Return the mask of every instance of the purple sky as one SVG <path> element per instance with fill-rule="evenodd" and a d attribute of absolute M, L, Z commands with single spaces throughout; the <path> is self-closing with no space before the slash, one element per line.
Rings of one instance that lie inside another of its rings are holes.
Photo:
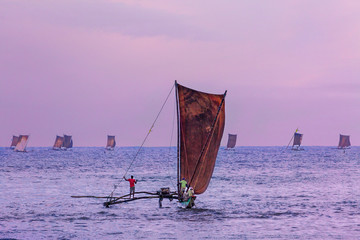
<path fill-rule="evenodd" d="M 337 145 L 339 133 L 350 134 L 352 145 L 360 145 L 360 1 L 307 0 L 241 1 L 175 1 L 163 0 L 141 1 L 118 1 L 114 0 L 92 1 L 60 0 L 56 1 L 12 0 L 1 0 L 0 8 L 0 146 L 9 146 L 12 134 L 31 134 L 29 146 L 52 146 L 57 134 L 72 134 L 75 146 L 105 146 L 107 133 L 116 135 L 118 146 L 136 146 L 140 145 L 167 95 L 175 79 L 185 86 L 212 93 L 222 93 L 228 89 L 226 101 L 226 125 L 222 145 L 226 145 L 227 133 L 238 133 L 238 146 L 286 145 L 297 126 L 304 135 L 303 145 Z M 173 94 L 145 146 L 168 146 L 170 141 L 175 98 Z"/>

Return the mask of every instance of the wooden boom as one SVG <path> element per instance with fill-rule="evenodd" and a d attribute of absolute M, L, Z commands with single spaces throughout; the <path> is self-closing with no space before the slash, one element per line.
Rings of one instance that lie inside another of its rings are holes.
<path fill-rule="evenodd" d="M 159 191 L 155 193 L 151 192 L 147 192 L 141 191 L 143 192 L 135 192 L 136 195 L 144 195 L 139 197 L 129 198 L 131 194 L 122 195 L 124 196 L 114 197 L 93 196 L 89 195 L 81 196 L 70 196 L 73 198 L 92 198 L 103 199 L 107 199 L 107 200 L 103 205 L 108 208 L 111 205 L 124 203 L 141 199 L 145 199 L 158 198 L 160 207 L 163 205 L 161 203 L 164 198 L 168 198 L 169 200 L 178 199 L 178 195 L 177 192 L 165 192 Z"/>
<path fill-rule="evenodd" d="M 145 199 L 158 198 L 160 207 L 162 206 L 162 203 L 161 203 L 164 198 L 168 198 L 169 200 L 178 199 L 178 194 L 175 192 L 164 193 L 160 191 L 159 191 L 155 193 L 147 192 L 136 192 L 134 193 L 138 195 L 141 194 L 145 194 L 145 196 L 143 196 L 131 198 L 126 199 L 126 197 L 130 197 L 130 194 L 127 194 L 120 197 L 115 197 L 111 198 L 103 204 L 104 206 L 108 208 L 110 205 L 119 204 L 123 203 L 137 200 L 141 199 Z M 151 196 L 146 196 L 149 195 Z"/>

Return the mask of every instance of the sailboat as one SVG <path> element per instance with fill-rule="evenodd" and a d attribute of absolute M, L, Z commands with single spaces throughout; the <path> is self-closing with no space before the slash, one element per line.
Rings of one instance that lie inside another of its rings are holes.
<path fill-rule="evenodd" d="M 235 145 L 236 145 L 237 135 L 235 134 L 228 134 L 228 139 L 227 146 L 226 150 L 234 149 Z"/>
<path fill-rule="evenodd" d="M 64 137 L 62 136 L 58 136 L 57 134 L 55 141 L 54 146 L 53 144 L 53 149 L 56 150 L 60 150 L 63 146 L 64 141 Z"/>
<path fill-rule="evenodd" d="M 303 134 L 302 134 L 295 132 L 293 138 L 293 143 L 292 150 L 297 150 L 295 151 L 304 150 L 304 149 L 300 147 L 301 145 Z"/>
<path fill-rule="evenodd" d="M 346 149 L 350 148 L 351 144 L 350 143 L 350 136 L 348 135 L 344 135 L 340 134 L 339 144 L 338 145 L 338 149 Z"/>
<path fill-rule="evenodd" d="M 14 151 L 21 152 L 26 152 L 26 147 L 28 142 L 29 136 L 30 135 L 21 135 L 20 134 L 19 139 L 15 147 Z"/>
<path fill-rule="evenodd" d="M 107 137 L 107 141 L 106 148 L 108 150 L 114 150 L 114 149 L 116 145 L 115 136 L 108 135 Z"/>
<path fill-rule="evenodd" d="M 175 91 L 177 114 L 177 184 L 182 178 L 186 179 L 189 188 L 192 188 L 195 194 L 199 195 L 205 192 L 211 179 L 214 169 L 217 156 L 223 134 L 225 122 L 225 100 L 226 90 L 224 94 L 211 94 L 202 92 L 188 88 L 179 84 L 175 80 Z M 187 208 L 192 208 L 195 204 L 196 195 L 187 198 L 180 192 L 180 184 L 178 184 L 176 192 L 171 192 L 169 188 L 162 188 L 155 193 L 145 192 L 136 192 L 135 195 L 144 194 L 148 196 L 137 197 L 130 199 L 124 199 L 130 195 L 126 195 L 119 197 L 113 197 L 111 193 L 104 205 L 108 208 L 110 205 L 148 198 L 159 198 L 159 203 L 160 207 L 163 198 L 174 199 L 178 199 L 181 205 Z M 82 196 L 72 196 L 76 198 Z"/>
<path fill-rule="evenodd" d="M 19 136 L 17 136 L 13 135 L 11 144 L 10 148 L 14 149 L 19 141 Z"/>
<path fill-rule="evenodd" d="M 201 194 L 205 192 L 212 176 L 225 124 L 225 99 L 226 93 L 218 95 L 201 92 L 185 87 L 175 82 L 177 102 L 178 118 L 178 143 L 177 147 L 178 157 L 178 180 L 185 178 L 189 186 L 193 188 L 195 194 Z M 191 197 L 189 201 L 184 203 L 187 207 L 191 207 L 194 203 L 195 197 Z M 178 193 L 180 193 L 179 184 L 178 186 Z M 178 195 L 181 200 L 180 194 Z"/>
<path fill-rule="evenodd" d="M 62 147 L 64 149 L 68 149 L 73 147 L 73 143 L 72 136 L 70 135 L 64 135 L 64 139 Z"/>

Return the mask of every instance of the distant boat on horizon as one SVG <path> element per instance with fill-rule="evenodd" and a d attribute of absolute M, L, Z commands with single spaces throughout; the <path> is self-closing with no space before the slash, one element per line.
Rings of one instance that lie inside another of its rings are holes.
<path fill-rule="evenodd" d="M 56 150 L 61 150 L 62 147 L 64 142 L 64 137 L 62 136 L 58 136 L 57 134 L 55 141 L 54 146 L 53 144 L 53 149 Z"/>
<path fill-rule="evenodd" d="M 350 136 L 348 135 L 344 135 L 340 134 L 339 143 L 338 145 L 338 149 L 349 149 L 351 146 L 350 140 Z"/>
<path fill-rule="evenodd" d="M 65 150 L 73 147 L 73 143 L 72 136 L 70 135 L 58 136 L 57 134 L 54 145 L 53 146 L 53 150 Z"/>
<path fill-rule="evenodd" d="M 73 147 L 73 143 L 72 136 L 70 135 L 64 135 L 64 139 L 63 148 L 68 149 Z"/>
<path fill-rule="evenodd" d="M 227 146 L 226 150 L 234 149 L 234 148 L 236 145 L 237 135 L 235 134 L 228 134 L 228 139 Z"/>
<path fill-rule="evenodd" d="M 107 141 L 106 148 L 108 150 L 114 150 L 114 149 L 116 145 L 115 136 L 108 135 L 107 137 Z"/>
<path fill-rule="evenodd" d="M 14 149 L 19 141 L 20 137 L 19 139 L 19 136 L 17 136 L 13 135 L 12 140 L 10 147 L 12 149 Z"/>
<path fill-rule="evenodd" d="M 26 147 L 29 139 L 29 135 L 20 135 L 17 143 L 14 149 L 14 151 L 19 152 L 26 152 Z"/>
<path fill-rule="evenodd" d="M 298 151 L 303 150 L 305 150 L 299 146 L 301 146 L 301 144 L 302 140 L 303 136 L 304 135 L 296 132 L 295 131 L 293 138 L 294 139 L 293 142 L 292 150 Z"/>

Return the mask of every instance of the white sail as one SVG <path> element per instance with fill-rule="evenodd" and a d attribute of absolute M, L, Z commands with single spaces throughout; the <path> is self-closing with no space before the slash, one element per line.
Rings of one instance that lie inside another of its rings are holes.
<path fill-rule="evenodd" d="M 14 150 L 14 151 L 25 152 L 26 150 L 27 142 L 28 144 L 29 135 L 20 135 L 19 138 L 19 140 Z"/>

